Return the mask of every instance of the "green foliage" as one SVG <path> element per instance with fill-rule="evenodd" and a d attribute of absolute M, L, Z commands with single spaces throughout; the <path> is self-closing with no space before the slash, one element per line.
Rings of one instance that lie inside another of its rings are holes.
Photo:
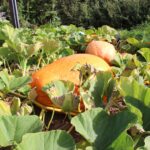
<path fill-rule="evenodd" d="M 140 23 L 144 21 L 150 17 L 150 13 L 149 8 L 150 4 L 148 0 L 119 0 L 121 1 L 115 0 L 104 0 L 106 1 L 100 0 L 71 0 L 73 1 L 67 0 L 44 0 L 46 1 L 38 0 L 19 0 L 17 1 L 18 5 L 19 15 L 22 27 L 23 26 L 38 25 L 47 23 L 51 23 L 55 25 L 60 25 L 60 23 L 65 24 L 74 24 L 78 26 L 82 26 L 88 28 L 92 26 L 97 27 L 104 25 L 110 25 L 114 27 L 121 28 L 130 27 Z M 7 17 L 8 15 L 10 19 L 8 4 L 5 0 L 2 0 L 2 6 L 0 10 L 7 12 Z"/>
<path fill-rule="evenodd" d="M 14 91 L 25 85 L 30 82 L 31 78 L 28 76 L 18 77 L 12 76 L 14 75 L 9 75 L 7 70 L 4 70 L 0 72 L 0 90 L 2 90 L 7 93 L 13 91 Z"/>
<path fill-rule="evenodd" d="M 61 25 L 60 27 L 49 24 L 32 29 L 26 28 L 15 29 L 6 21 L 0 21 L 0 106 L 0 149 L 7 146 L 14 150 L 36 149 L 50 149 L 55 150 L 59 149 L 70 150 L 99 150 L 100 148 L 106 150 L 136 150 L 149 149 L 150 137 L 150 121 L 149 117 L 150 111 L 150 68 L 149 29 L 149 25 L 140 29 L 129 31 L 121 32 L 121 45 L 117 47 L 118 42 L 114 37 L 119 33 L 115 29 L 105 26 L 97 29 L 93 28 L 87 30 L 82 27 L 78 28 L 74 25 Z M 30 115 L 31 114 L 39 115 L 34 110 L 34 105 L 32 105 L 29 97 L 33 97 L 37 96 L 33 87 L 31 95 L 28 93 L 30 89 L 29 84 L 31 73 L 45 65 L 64 56 L 73 54 L 84 48 L 86 48 L 87 44 L 93 39 L 98 40 L 102 39 L 111 42 L 117 48 L 125 47 L 130 46 L 127 53 L 122 54 L 118 53 L 116 58 L 113 64 L 111 73 L 99 71 L 100 68 L 94 68 L 87 64 L 83 66 L 79 64 L 72 69 L 79 71 L 81 81 L 79 86 L 67 81 L 52 81 L 45 89 L 53 103 L 61 107 L 63 111 L 72 111 L 75 103 L 74 96 L 78 96 L 85 107 L 85 111 L 75 115 L 75 117 L 69 118 L 77 133 L 74 132 L 73 127 L 69 127 L 70 123 L 61 117 L 59 121 L 65 123 L 67 132 L 58 130 L 56 131 L 45 131 L 55 127 L 59 129 L 56 118 L 56 124 L 52 119 L 54 115 L 55 108 L 49 121 L 45 115 L 50 114 L 45 106 L 41 111 L 39 117 Z M 79 143 L 75 144 L 76 134 L 84 137 L 81 140 L 79 137 Z M 69 133 L 75 136 L 75 141 Z M 51 122 L 54 126 L 50 126 Z M 115 75 L 112 77 L 112 72 Z"/>
<path fill-rule="evenodd" d="M 121 1 L 115 0 L 104 0 L 106 1 L 100 0 L 101 1 L 96 0 L 90 1 L 92 0 L 87 0 L 83 1 L 79 0 L 71 0 L 73 1 L 65 0 L 59 0 L 58 3 L 59 5 L 57 6 L 58 14 L 60 17 L 63 24 L 68 24 L 72 23 L 77 25 L 78 26 L 90 27 L 91 26 L 98 27 L 105 24 L 120 28 L 125 27 L 129 27 L 138 24 L 142 22 L 146 19 L 148 18 L 150 13 L 148 8 L 149 4 L 148 0 L 143 1 L 141 0 L 119 0 Z"/>

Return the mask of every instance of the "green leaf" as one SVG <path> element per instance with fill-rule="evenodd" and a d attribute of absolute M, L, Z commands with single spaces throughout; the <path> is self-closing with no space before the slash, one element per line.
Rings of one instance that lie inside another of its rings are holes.
<path fill-rule="evenodd" d="M 17 113 L 19 110 L 21 106 L 21 102 L 20 98 L 16 97 L 15 96 L 12 100 L 11 107 L 11 112 L 14 116 L 16 114 L 17 116 Z"/>
<path fill-rule="evenodd" d="M 18 77 L 16 78 L 15 76 L 11 75 L 9 75 L 7 70 L 5 68 L 4 70 L 0 72 L 0 90 L 1 88 L 7 90 L 5 91 L 10 92 L 12 90 L 16 90 L 26 85 L 31 79 L 32 78 L 28 76 Z"/>
<path fill-rule="evenodd" d="M 134 150 L 133 146 L 134 148 L 134 142 L 130 135 L 129 136 L 126 132 L 122 132 L 124 133 L 120 134 L 120 136 L 118 136 L 118 137 L 112 144 L 108 149 L 109 150 L 113 149 L 116 150 Z"/>
<path fill-rule="evenodd" d="M 5 85 L 2 79 L 0 79 L 0 90 L 3 90 L 5 87 Z"/>
<path fill-rule="evenodd" d="M 36 116 L 0 116 L 0 146 L 5 147 L 11 145 L 13 145 L 16 141 L 17 143 L 21 142 L 22 138 L 23 135 L 27 133 L 32 133 L 36 132 L 41 131 L 42 127 L 42 123 L 38 117 Z"/>
<path fill-rule="evenodd" d="M 80 133 L 88 142 L 95 146 L 97 150 L 99 150 L 100 147 L 102 149 L 100 150 L 115 149 L 116 146 L 118 150 L 133 150 L 133 147 L 134 143 L 130 136 L 128 135 L 126 131 L 134 124 L 138 121 L 138 117 L 133 113 L 129 110 L 134 108 L 132 108 L 131 106 L 131 108 L 123 111 L 114 116 L 111 116 L 106 113 L 103 109 L 99 108 L 95 108 L 91 110 L 85 112 L 73 118 L 72 118 L 71 122 L 75 127 L 76 131 Z"/>
<path fill-rule="evenodd" d="M 123 77 L 120 78 L 120 82 L 119 84 L 120 88 L 119 89 L 122 95 L 125 96 L 130 96 L 140 100 L 141 101 L 147 106 L 150 107 L 150 100 L 149 102 L 150 94 L 150 88 L 147 87 L 139 83 L 135 80 L 131 78 Z"/>
<path fill-rule="evenodd" d="M 31 89 L 31 86 L 27 84 L 25 85 L 20 87 L 17 91 L 23 94 L 26 94 L 26 96 Z"/>
<path fill-rule="evenodd" d="M 128 96 L 126 96 L 125 99 L 126 102 L 136 107 L 141 111 L 143 118 L 142 117 L 143 121 L 143 126 L 145 130 L 150 130 L 150 121 L 149 116 L 150 112 L 150 108 L 145 105 L 141 100 Z"/>
<path fill-rule="evenodd" d="M 11 48 L 7 47 L 0 47 L 0 57 L 6 59 L 10 60 L 9 61 L 14 60 L 18 59 L 16 58 L 16 54 L 13 52 Z"/>
<path fill-rule="evenodd" d="M 14 30 L 15 32 L 14 28 L 9 25 L 5 24 L 7 25 L 4 25 L 0 31 L 0 39 L 3 40 L 7 40 L 11 39 L 12 36 L 13 38 Z"/>
<path fill-rule="evenodd" d="M 138 52 L 144 57 L 147 62 L 150 62 L 150 48 L 141 48 Z"/>
<path fill-rule="evenodd" d="M 9 86 L 10 78 L 8 74 L 8 72 L 5 68 L 4 70 L 0 72 L 0 77 L 2 81 L 3 81 L 6 86 L 6 88 L 10 89 L 9 88 Z"/>
<path fill-rule="evenodd" d="M 145 130 L 150 130 L 150 121 L 149 117 L 150 111 L 150 100 L 149 102 L 150 94 L 150 88 L 147 87 L 139 83 L 135 80 L 131 78 L 121 77 L 120 81 L 119 86 L 120 93 L 124 96 L 125 96 L 125 98 L 126 102 L 131 104 L 136 107 L 142 112 L 143 116 L 143 125 Z"/>
<path fill-rule="evenodd" d="M 29 82 L 31 79 L 31 77 L 27 76 L 22 76 L 24 77 L 12 78 L 14 79 L 10 81 L 9 86 L 10 90 L 16 90 L 24 86 L 28 83 L 29 83 Z"/>
<path fill-rule="evenodd" d="M 150 136 L 146 137 L 144 141 L 145 143 L 146 144 L 142 147 L 137 148 L 137 150 L 150 150 Z"/>
<path fill-rule="evenodd" d="M 1 100 L 0 101 L 0 116 L 5 115 L 11 115 L 11 112 L 9 104 Z"/>
<path fill-rule="evenodd" d="M 36 42 L 35 44 L 31 44 L 26 47 L 25 51 L 25 55 L 27 58 L 31 57 L 31 56 L 36 54 L 42 47 L 43 46 L 41 42 Z"/>
<path fill-rule="evenodd" d="M 35 150 L 75 150 L 75 142 L 71 136 L 72 135 L 70 135 L 64 131 L 58 130 L 54 131 L 44 132 L 35 133 L 32 133 L 24 135 L 21 143 L 17 146 L 16 150 L 30 150 L 28 149 Z"/>
<path fill-rule="evenodd" d="M 48 84 L 43 87 L 43 91 L 47 93 L 50 98 L 55 105 L 63 109 L 64 111 L 69 112 L 78 108 L 79 100 L 77 96 L 75 95 L 74 94 L 74 83 L 73 83 L 69 81 L 55 80 L 57 81 L 52 81 L 52 82 Z"/>
<path fill-rule="evenodd" d="M 61 45 L 59 41 L 58 40 L 50 39 L 43 39 L 42 44 L 43 44 L 43 48 L 46 53 L 51 54 L 55 52 L 59 49 Z"/>
<path fill-rule="evenodd" d="M 140 43 L 141 42 L 134 38 L 128 38 L 127 41 L 128 43 L 134 46 L 137 46 L 138 47 Z"/>

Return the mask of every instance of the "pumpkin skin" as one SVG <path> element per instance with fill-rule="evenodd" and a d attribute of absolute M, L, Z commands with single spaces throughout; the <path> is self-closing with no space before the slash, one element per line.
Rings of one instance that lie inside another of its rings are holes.
<path fill-rule="evenodd" d="M 47 65 L 41 69 L 36 72 L 32 74 L 32 81 L 30 84 L 32 88 L 36 87 L 36 92 L 37 94 L 36 101 L 41 104 L 45 106 L 51 106 L 53 105 L 47 94 L 42 91 L 42 87 L 52 81 L 57 80 L 67 80 L 72 82 L 76 85 L 78 86 L 79 84 L 79 72 L 77 71 L 72 71 L 73 67 L 78 63 L 83 64 L 90 64 L 96 68 L 98 67 L 102 71 L 106 71 L 111 70 L 110 66 L 102 59 L 96 56 L 88 54 L 74 54 L 57 60 L 52 63 Z"/>
<path fill-rule="evenodd" d="M 86 53 L 92 54 L 97 56 L 105 60 L 107 63 L 111 64 L 111 61 L 114 59 L 116 55 L 116 51 L 113 45 L 105 41 L 98 41 L 94 40 L 92 41 L 88 44 L 86 49 L 85 52 Z"/>

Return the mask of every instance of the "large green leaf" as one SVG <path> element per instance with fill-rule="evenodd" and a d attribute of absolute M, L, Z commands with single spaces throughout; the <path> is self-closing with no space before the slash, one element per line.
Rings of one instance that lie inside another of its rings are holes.
<path fill-rule="evenodd" d="M 54 131 L 44 132 L 35 133 L 32 133 L 24 135 L 21 143 L 17 146 L 16 150 L 75 150 L 75 143 L 73 139 L 69 134 L 64 131 L 58 130 Z"/>
<path fill-rule="evenodd" d="M 95 146 L 97 150 L 101 149 L 102 150 L 115 149 L 115 147 L 119 150 L 133 150 L 133 147 L 134 143 L 130 136 L 126 132 L 129 127 L 133 124 L 139 122 L 138 118 L 134 112 L 137 111 L 136 113 L 139 114 L 140 112 L 134 107 L 130 107 L 130 110 L 128 109 L 113 116 L 108 115 L 104 110 L 100 108 L 96 108 L 89 111 L 83 112 L 85 113 L 80 114 L 72 119 L 71 122 L 75 127 L 76 131 L 80 133 L 88 142 Z"/>
<path fill-rule="evenodd" d="M 7 146 L 12 145 L 16 142 L 21 142 L 22 138 L 23 135 L 27 133 L 33 133 L 39 131 L 41 131 L 42 127 L 42 124 L 40 120 L 37 116 L 0 116 L 0 146 L 4 147 Z"/>
<path fill-rule="evenodd" d="M 149 130 L 150 130 L 150 121 L 149 117 L 150 111 L 150 88 L 147 87 L 137 82 L 136 80 L 124 77 L 121 77 L 119 85 L 120 87 L 119 86 L 120 93 L 124 96 L 125 96 L 126 101 L 131 104 L 138 108 L 142 112 L 143 116 L 143 123 L 144 129 Z"/>
<path fill-rule="evenodd" d="M 144 141 L 145 143 L 146 144 L 142 147 L 137 148 L 137 150 L 150 150 L 150 136 L 146 137 Z"/>

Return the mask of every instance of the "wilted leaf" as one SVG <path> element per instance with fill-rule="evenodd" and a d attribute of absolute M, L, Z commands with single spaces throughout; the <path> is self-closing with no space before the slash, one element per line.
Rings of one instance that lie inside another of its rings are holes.
<path fill-rule="evenodd" d="M 47 93 L 50 98 L 55 105 L 63 109 L 64 111 L 69 112 L 73 110 L 77 110 L 79 102 L 78 96 L 74 95 L 74 90 L 75 88 L 74 83 L 73 83 L 69 81 L 55 80 L 57 81 L 54 81 L 48 84 L 43 87 L 43 91 Z"/>
<path fill-rule="evenodd" d="M 16 97 L 15 96 L 12 100 L 11 107 L 11 112 L 13 115 L 17 114 L 17 113 L 19 110 L 21 106 L 21 102 L 20 98 Z"/>
<path fill-rule="evenodd" d="M 150 150 L 150 136 L 146 137 L 144 141 L 145 143 L 146 144 L 142 147 L 137 148 L 137 150 Z"/>
<path fill-rule="evenodd" d="M 0 116 L 5 115 L 11 115 L 10 107 L 9 104 L 1 100 L 0 101 Z"/>
<path fill-rule="evenodd" d="M 33 109 L 32 108 L 31 106 L 27 104 L 23 104 L 20 109 L 19 111 L 20 115 L 27 115 L 31 114 Z"/>

